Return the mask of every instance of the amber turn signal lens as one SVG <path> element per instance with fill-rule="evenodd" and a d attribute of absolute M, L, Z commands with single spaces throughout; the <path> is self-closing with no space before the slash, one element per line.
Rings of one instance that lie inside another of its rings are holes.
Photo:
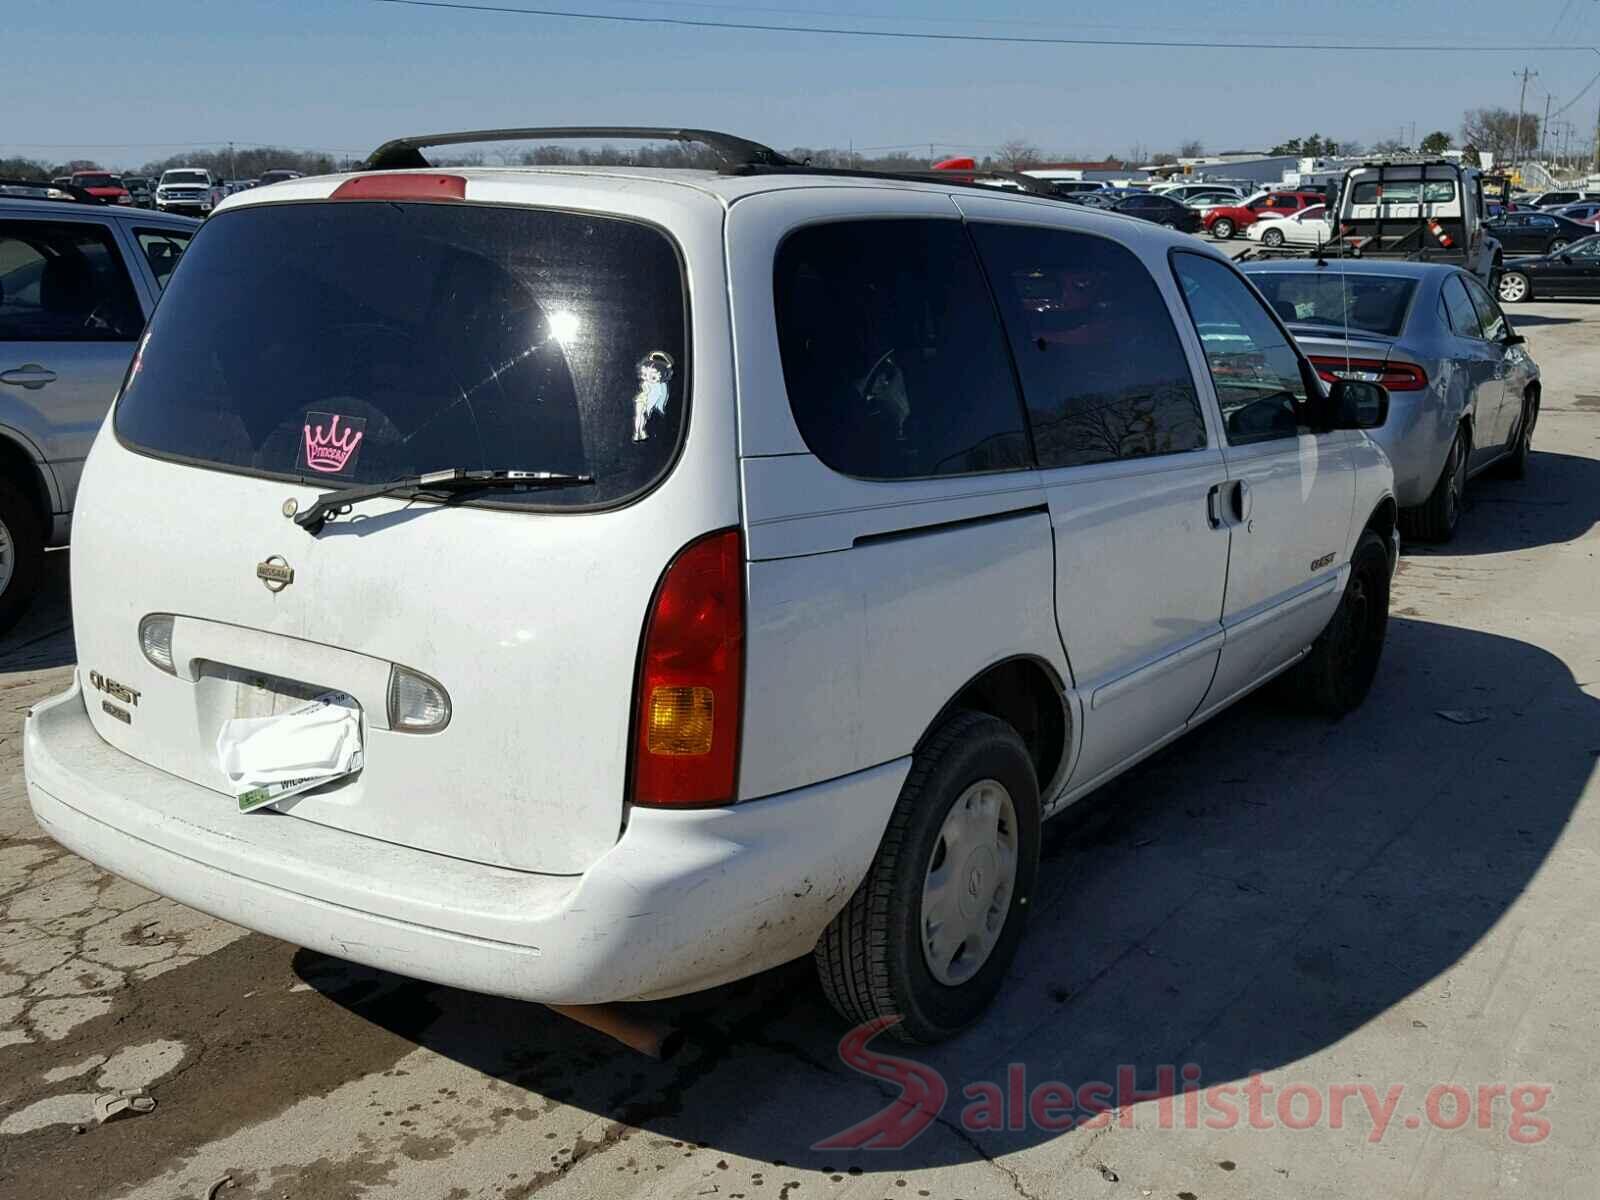
<path fill-rule="evenodd" d="M 651 754 L 677 756 L 703 755 L 710 752 L 713 744 L 715 706 L 714 691 L 708 687 L 667 686 L 655 688 L 651 694 L 647 746 Z"/>

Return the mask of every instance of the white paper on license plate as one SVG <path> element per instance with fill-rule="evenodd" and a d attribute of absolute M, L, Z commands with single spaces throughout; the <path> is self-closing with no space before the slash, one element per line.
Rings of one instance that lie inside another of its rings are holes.
<path fill-rule="evenodd" d="M 237 798 L 240 811 L 245 813 L 358 772 L 363 764 L 360 707 L 345 693 L 327 692 L 281 715 L 257 718 L 237 718 L 224 722 L 216 740 L 219 764 Z"/>

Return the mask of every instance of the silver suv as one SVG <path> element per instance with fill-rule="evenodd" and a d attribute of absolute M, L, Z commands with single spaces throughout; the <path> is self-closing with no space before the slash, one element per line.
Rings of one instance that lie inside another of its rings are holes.
<path fill-rule="evenodd" d="M 0 631 L 13 625 L 33 597 L 45 547 L 65 545 L 82 462 L 129 365 L 133 351 L 166 280 L 199 224 L 194 220 L 99 204 L 0 197 Z"/>

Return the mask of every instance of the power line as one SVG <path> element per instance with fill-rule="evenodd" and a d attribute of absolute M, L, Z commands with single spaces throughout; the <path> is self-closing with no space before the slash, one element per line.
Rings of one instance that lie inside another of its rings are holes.
<path fill-rule="evenodd" d="M 1551 28 L 1550 32 L 1547 36 L 1553 38 L 1560 26 L 1572 9 L 1577 0 L 1566 0 L 1566 3 Z"/>
<path fill-rule="evenodd" d="M 517 7 L 443 0 L 369 0 L 373 3 L 435 9 L 533 16 L 596 22 L 866 38 L 941 42 L 1141 48 L 1272 50 L 1422 53 L 1551 52 L 1588 51 L 1588 46 L 1522 45 L 1360 44 L 1202 41 L 1131 38 L 1098 38 L 856 29 L 807 25 L 787 25 L 657 16 L 636 16 L 586 11 Z"/>
<path fill-rule="evenodd" d="M 1596 74 L 1575 97 L 1561 108 L 1556 110 L 1550 114 L 1552 118 L 1560 116 L 1582 100 L 1587 93 L 1600 81 L 1600 74 Z"/>

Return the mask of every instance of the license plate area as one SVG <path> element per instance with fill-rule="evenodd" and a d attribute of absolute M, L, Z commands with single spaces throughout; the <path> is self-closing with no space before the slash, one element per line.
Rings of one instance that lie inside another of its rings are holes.
<path fill-rule="evenodd" d="M 204 662 L 199 667 L 197 686 L 202 693 L 211 693 L 204 707 L 211 709 L 220 720 L 270 717 L 285 714 L 329 691 L 339 690 L 329 685 L 311 684 L 266 673 L 218 663 Z"/>

